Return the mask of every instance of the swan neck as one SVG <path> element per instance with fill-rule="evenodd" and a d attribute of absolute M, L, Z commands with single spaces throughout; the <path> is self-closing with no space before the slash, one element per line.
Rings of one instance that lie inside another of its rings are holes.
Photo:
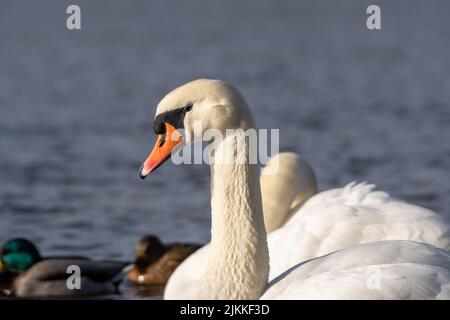
<path fill-rule="evenodd" d="M 203 277 L 198 298 L 209 299 L 256 299 L 260 297 L 267 283 L 269 270 L 269 260 L 267 240 L 263 217 L 258 164 L 249 164 L 248 143 L 243 132 L 238 132 L 228 136 L 217 145 L 212 156 L 211 173 L 211 203 L 212 211 L 211 250 L 207 270 Z M 223 161 L 226 157 L 232 155 L 236 157 L 232 161 Z"/>

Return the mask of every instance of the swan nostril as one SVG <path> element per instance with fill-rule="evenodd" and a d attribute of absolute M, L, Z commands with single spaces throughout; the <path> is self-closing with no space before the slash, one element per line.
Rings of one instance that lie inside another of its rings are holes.
<path fill-rule="evenodd" d="M 159 147 L 162 147 L 166 141 L 166 132 L 164 132 L 161 136 L 161 141 L 160 139 Z"/>

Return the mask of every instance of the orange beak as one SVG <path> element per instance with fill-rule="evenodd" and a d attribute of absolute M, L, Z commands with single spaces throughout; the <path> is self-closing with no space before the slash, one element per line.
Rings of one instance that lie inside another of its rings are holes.
<path fill-rule="evenodd" d="M 171 124 L 165 123 L 166 132 L 163 134 L 158 135 L 157 140 L 154 147 L 152 151 L 143 164 L 140 169 L 140 177 L 143 179 L 167 160 L 169 159 L 174 148 L 181 142 L 183 137 L 176 130 Z"/>

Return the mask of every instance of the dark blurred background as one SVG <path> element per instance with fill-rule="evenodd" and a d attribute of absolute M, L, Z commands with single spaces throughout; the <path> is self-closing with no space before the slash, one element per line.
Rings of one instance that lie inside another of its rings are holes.
<path fill-rule="evenodd" d="M 209 0 L 109 1 L 45 1 L 1 0 L 0 9 L 0 243 L 11 237 L 24 236 L 33 239 L 45 254 L 77 253 L 99 258 L 132 259 L 135 242 L 144 233 L 155 233 L 165 241 L 209 242 L 209 170 L 203 166 L 178 167 L 171 164 L 162 167 L 148 180 L 139 180 L 138 169 L 153 145 L 152 121 L 156 104 L 166 92 L 185 82 L 201 77 L 221 78 L 241 89 L 253 111 L 260 128 L 280 128 L 281 147 L 296 150 L 311 162 L 317 173 L 321 190 L 342 186 L 353 180 L 373 182 L 393 195 L 450 216 L 450 1 L 269 1 Z M 369 4 L 379 4 L 382 10 L 382 30 L 370 32 L 366 27 L 366 9 Z M 66 30 L 66 7 L 73 3 L 81 5 L 82 31 Z"/>

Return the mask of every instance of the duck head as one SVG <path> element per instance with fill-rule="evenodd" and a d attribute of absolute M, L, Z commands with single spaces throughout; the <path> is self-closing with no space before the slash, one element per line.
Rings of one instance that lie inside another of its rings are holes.
<path fill-rule="evenodd" d="M 141 239 L 136 247 L 136 258 L 135 265 L 139 268 L 143 269 L 156 261 L 162 256 L 163 256 L 166 251 L 165 247 L 156 236 L 150 235 L 146 235 Z"/>
<path fill-rule="evenodd" d="M 183 143 L 187 144 L 197 141 L 209 141 L 213 139 L 211 132 L 220 132 L 223 136 L 227 129 L 247 129 L 255 125 L 249 109 L 244 99 L 237 89 L 220 80 L 198 79 L 178 87 L 166 95 L 158 104 L 153 124 L 153 129 L 157 137 L 154 148 L 143 164 L 140 169 L 140 177 L 144 178 L 170 158 L 171 154 L 175 148 Z"/>
<path fill-rule="evenodd" d="M 6 270 L 11 272 L 18 273 L 23 272 L 27 270 L 36 263 L 42 259 L 38 250 L 34 244 L 30 241 L 26 239 L 22 238 L 16 238 L 10 240 L 5 243 L 1 250 L 0 255 L 0 269 Z"/>

